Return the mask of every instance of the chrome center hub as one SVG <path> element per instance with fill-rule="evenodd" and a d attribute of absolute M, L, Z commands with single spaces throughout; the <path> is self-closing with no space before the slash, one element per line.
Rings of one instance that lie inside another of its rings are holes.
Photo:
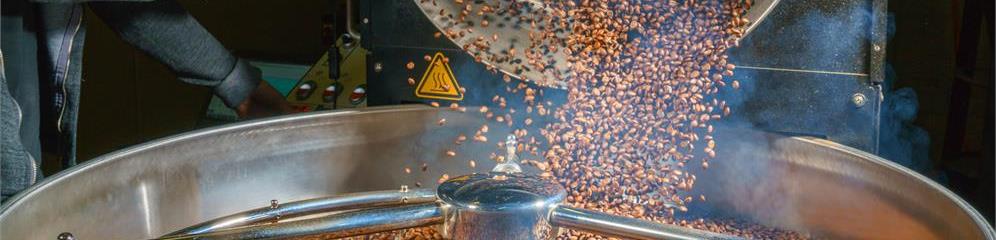
<path fill-rule="evenodd" d="M 537 177 L 516 173 L 493 173 L 467 175 L 451 179 L 440 185 L 437 191 L 438 198 L 446 204 L 443 210 L 444 223 L 442 234 L 449 239 L 550 239 L 557 234 L 557 228 L 550 225 L 551 211 L 566 198 L 566 190 L 557 184 Z"/>

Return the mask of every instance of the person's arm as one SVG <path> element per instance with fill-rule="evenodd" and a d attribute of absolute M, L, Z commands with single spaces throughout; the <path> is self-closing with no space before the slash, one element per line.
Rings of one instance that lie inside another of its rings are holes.
<path fill-rule="evenodd" d="M 175 0 L 161 0 L 150 2 L 95 2 L 89 3 L 90 8 L 127 42 L 169 67 L 177 75 L 180 80 L 192 84 L 213 87 L 214 93 L 222 99 L 227 106 L 237 110 L 242 117 L 250 117 L 290 112 L 290 108 L 279 93 L 261 79 L 261 73 L 259 69 L 234 56 L 181 6 Z"/>

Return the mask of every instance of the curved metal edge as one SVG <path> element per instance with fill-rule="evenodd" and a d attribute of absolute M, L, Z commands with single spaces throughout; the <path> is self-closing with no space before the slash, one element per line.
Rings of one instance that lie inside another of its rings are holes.
<path fill-rule="evenodd" d="M 780 0 L 772 0 L 766 5 L 762 7 L 764 9 L 756 19 L 750 17 L 753 15 L 751 9 L 756 9 L 763 6 L 753 6 L 748 11 L 748 19 L 751 19 L 750 25 L 745 30 L 743 36 L 745 37 L 749 35 L 753 31 L 777 6 L 780 2 Z"/>
<path fill-rule="evenodd" d="M 558 89 L 566 89 L 567 87 L 566 82 L 561 82 L 561 84 L 544 86 L 545 85 L 540 84 L 535 80 L 530 80 L 519 75 L 499 67 L 490 61 L 482 58 L 480 62 L 481 63 L 487 66 L 491 66 L 499 72 L 512 78 L 544 87 L 548 87 Z M 440 31 L 445 28 L 435 21 L 433 19 L 432 13 L 429 12 L 421 6 L 420 0 L 412 0 L 430 23 Z M 459 48 L 462 45 L 454 39 L 445 34 L 444 33 L 445 38 Z M 544 9 L 548 9 L 545 4 L 537 1 L 528 1 L 532 4 L 540 6 Z M 460 51 L 473 58 L 473 55 L 466 51 Z"/>
<path fill-rule="evenodd" d="M 970 217 L 974 220 L 980 229 L 985 229 L 983 232 L 987 239 L 996 239 L 996 231 L 978 211 L 968 203 L 956 194 L 925 176 L 917 172 L 896 163 L 873 154 L 869 153 L 838 143 L 824 139 L 809 137 L 791 137 L 792 138 L 804 142 L 824 147 L 835 150 L 867 160 L 871 163 L 893 170 L 905 173 L 929 187 L 941 193 L 950 200 L 966 211 Z"/>
<path fill-rule="evenodd" d="M 741 37 L 741 39 L 749 35 L 773 10 L 780 2 L 780 0 L 773 0 L 765 2 L 767 4 L 751 6 L 747 13 L 748 17 L 751 21 Z M 531 80 L 499 67 L 495 64 L 485 59 L 481 59 L 481 63 L 492 67 L 503 74 L 519 80 L 539 85 L 538 86 L 559 89 L 567 89 L 567 83 L 562 81 L 555 81 L 559 84 L 551 85 L 543 84 L 537 80 Z M 420 9 L 423 14 L 431 24 L 441 31 L 445 28 L 432 19 L 433 17 L 431 13 L 421 6 L 421 0 L 412 0 Z M 530 0 L 529 3 L 544 9 L 549 9 L 545 3 L 538 1 Z M 455 40 L 444 33 L 444 35 L 448 41 L 459 47 L 462 45 Z M 759 9 L 763 9 L 756 18 L 752 17 L 756 13 L 750 9 Z M 463 51 L 466 54 L 473 56 L 473 54 Z"/>
<path fill-rule="evenodd" d="M 159 146 L 194 139 L 207 135 L 217 134 L 261 127 L 283 122 L 292 122 L 304 119 L 323 118 L 330 116 L 344 115 L 370 114 L 397 111 L 433 111 L 437 109 L 418 104 L 398 105 L 382 107 L 371 107 L 363 109 L 339 110 L 303 113 L 292 115 L 277 116 L 234 123 L 211 127 L 161 138 L 109 153 L 90 160 L 68 169 L 63 170 L 31 186 L 12 197 L 0 207 L 0 219 L 4 219 L 10 211 L 20 205 L 24 199 L 49 185 L 58 183 L 77 173 L 106 164 L 117 159 L 122 159 L 127 156 L 141 153 Z"/>
<path fill-rule="evenodd" d="M 332 197 L 325 197 L 298 201 L 254 209 L 214 219 L 167 234 L 163 238 L 189 234 L 202 234 L 229 228 L 239 227 L 262 222 L 278 220 L 282 218 L 291 218 L 335 211 L 363 209 L 377 207 L 390 207 L 408 204 L 417 204 L 433 202 L 437 200 L 435 190 L 427 188 L 409 190 L 393 190 L 366 192 L 346 194 Z"/>

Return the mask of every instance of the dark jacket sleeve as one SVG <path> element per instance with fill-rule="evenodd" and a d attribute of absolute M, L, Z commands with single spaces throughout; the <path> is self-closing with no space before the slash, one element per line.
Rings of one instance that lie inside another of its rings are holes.
<path fill-rule="evenodd" d="M 261 79 L 260 71 L 246 62 L 235 57 L 175 0 L 161 0 L 152 2 L 94 2 L 88 3 L 91 9 L 127 42 L 163 63 L 177 74 L 181 81 L 193 84 L 213 87 L 215 93 L 230 107 L 235 107 L 250 95 Z"/>

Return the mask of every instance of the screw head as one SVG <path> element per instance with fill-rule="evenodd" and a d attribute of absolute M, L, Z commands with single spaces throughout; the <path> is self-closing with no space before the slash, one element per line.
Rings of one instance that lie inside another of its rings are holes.
<path fill-rule="evenodd" d="M 856 94 L 852 95 L 852 103 L 857 107 L 861 107 L 866 104 L 867 100 L 866 96 L 864 94 L 860 93 L 854 93 Z"/>

